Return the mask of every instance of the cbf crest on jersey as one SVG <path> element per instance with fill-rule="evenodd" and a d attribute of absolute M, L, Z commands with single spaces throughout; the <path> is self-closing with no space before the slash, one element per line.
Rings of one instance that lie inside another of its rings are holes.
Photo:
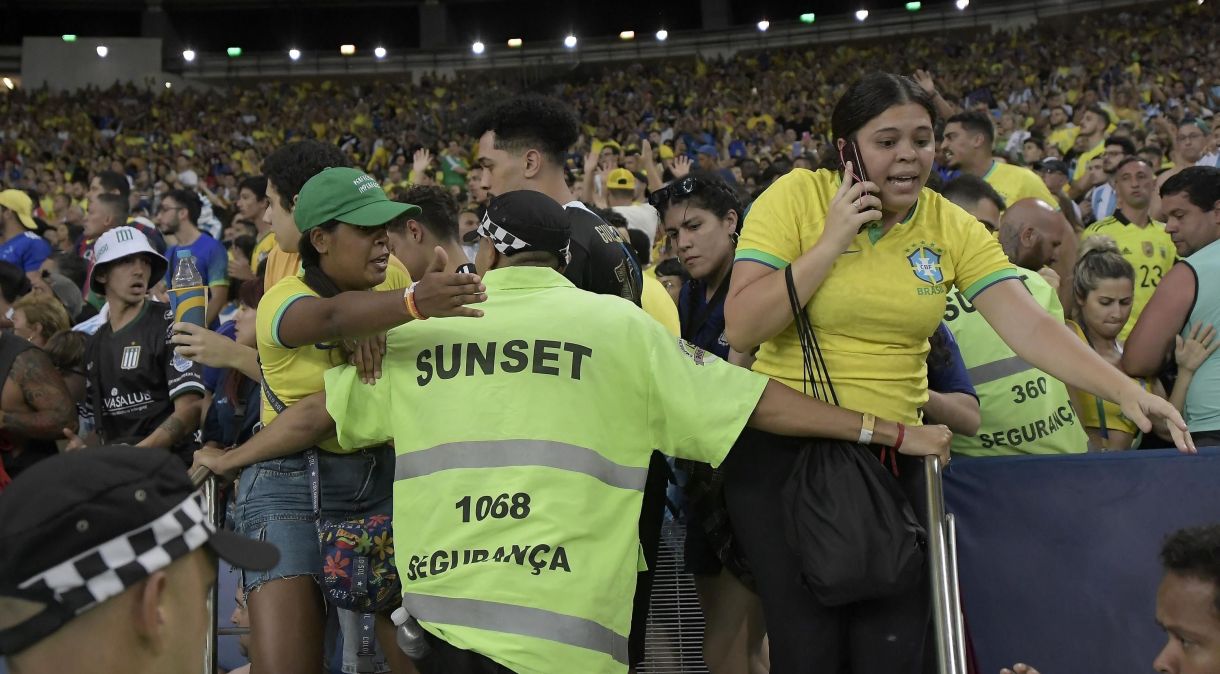
<path fill-rule="evenodd" d="M 922 281 L 932 285 L 940 285 L 944 280 L 944 275 L 940 262 L 942 252 L 935 245 L 921 242 L 907 254 L 907 259 L 915 276 Z"/>

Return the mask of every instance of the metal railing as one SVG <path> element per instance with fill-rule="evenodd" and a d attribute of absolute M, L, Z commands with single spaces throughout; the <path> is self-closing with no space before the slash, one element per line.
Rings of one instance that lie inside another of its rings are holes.
<path fill-rule="evenodd" d="M 929 564 L 938 670 L 939 674 L 966 674 L 966 654 L 963 619 L 961 610 L 956 557 L 956 536 L 953 516 L 945 512 L 940 458 L 928 455 L 925 459 L 926 499 L 928 522 Z"/>
<path fill-rule="evenodd" d="M 207 604 L 209 619 L 205 644 L 204 665 L 204 674 L 214 674 L 216 670 L 217 651 L 219 591 L 219 583 L 214 583 Z M 202 486 L 205 499 L 205 511 L 210 521 L 215 525 L 219 525 L 217 494 L 218 483 L 215 475 L 206 468 L 200 467 L 191 472 L 190 477 L 193 486 L 197 488 Z"/>

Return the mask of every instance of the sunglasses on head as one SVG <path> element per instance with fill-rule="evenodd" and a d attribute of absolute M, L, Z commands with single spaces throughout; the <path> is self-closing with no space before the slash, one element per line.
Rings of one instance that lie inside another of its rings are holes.
<path fill-rule="evenodd" d="M 678 198 L 690 195 L 699 188 L 700 182 L 697 178 L 691 177 L 687 177 L 682 180 L 671 183 L 652 193 L 649 197 L 649 204 L 659 210 L 670 201 Z"/>

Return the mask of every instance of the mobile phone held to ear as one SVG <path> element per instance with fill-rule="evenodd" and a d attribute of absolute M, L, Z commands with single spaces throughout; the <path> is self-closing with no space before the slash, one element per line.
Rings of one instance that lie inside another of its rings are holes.
<path fill-rule="evenodd" d="M 860 157 L 858 146 L 854 140 L 846 142 L 840 149 L 840 153 L 842 164 L 842 170 L 845 175 L 847 171 L 847 163 L 851 162 L 852 167 L 851 176 L 854 181 L 860 183 L 867 182 L 868 180 L 864 164 Z M 866 223 L 859 228 L 860 233 L 874 223 Z M 867 194 L 874 194 L 870 190 Z"/>
<path fill-rule="evenodd" d="M 863 162 L 861 161 L 857 144 L 853 140 L 847 142 L 840 150 L 840 155 L 843 173 L 846 173 L 848 161 L 852 166 L 852 171 L 851 176 L 855 182 L 865 182 L 868 180 Z"/>

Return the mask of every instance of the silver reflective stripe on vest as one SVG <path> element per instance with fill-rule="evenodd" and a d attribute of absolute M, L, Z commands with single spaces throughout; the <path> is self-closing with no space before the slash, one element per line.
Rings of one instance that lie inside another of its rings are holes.
<path fill-rule="evenodd" d="M 430 595 L 408 593 L 403 596 L 402 605 L 418 621 L 473 628 L 538 638 L 603 653 L 624 665 L 628 665 L 628 639 L 610 629 L 591 620 L 535 608 L 472 599 L 442 597 Z"/>
<path fill-rule="evenodd" d="M 977 386 L 1032 369 L 1034 367 L 1018 356 L 1014 356 L 971 368 L 967 372 L 973 386 Z"/>
<path fill-rule="evenodd" d="M 612 487 L 642 491 L 647 477 L 647 468 L 624 466 L 611 461 L 593 450 L 561 442 L 534 440 L 497 440 L 499 441 L 462 442 L 439 445 L 425 450 L 398 455 L 396 459 L 395 480 L 404 480 L 453 469 L 519 467 L 547 467 L 589 475 Z"/>

